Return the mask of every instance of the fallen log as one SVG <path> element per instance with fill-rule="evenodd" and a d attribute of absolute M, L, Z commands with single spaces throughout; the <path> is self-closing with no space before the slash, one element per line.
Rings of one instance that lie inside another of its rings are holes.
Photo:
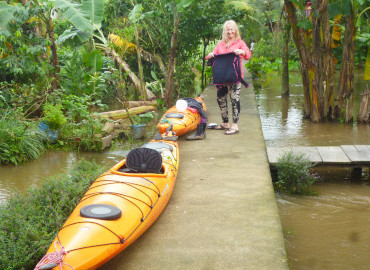
<path fill-rule="evenodd" d="M 101 117 L 110 119 L 112 120 L 125 119 L 129 117 L 126 110 L 124 108 L 123 110 L 119 110 L 113 111 L 103 112 L 99 114 Z M 137 107 L 128 109 L 130 116 L 133 116 L 137 114 L 145 113 L 151 111 L 157 111 L 157 108 L 153 106 L 140 106 L 142 107 Z"/>
<path fill-rule="evenodd" d="M 152 101 L 128 101 L 128 108 L 131 108 L 143 106 L 154 106 L 156 107 L 158 105 L 156 100 Z"/>

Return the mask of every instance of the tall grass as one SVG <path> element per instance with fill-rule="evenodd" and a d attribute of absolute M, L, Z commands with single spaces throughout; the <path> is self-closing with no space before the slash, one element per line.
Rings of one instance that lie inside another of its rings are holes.
<path fill-rule="evenodd" d="M 0 164 L 13 164 L 17 165 L 20 163 L 29 159 L 35 159 L 40 157 L 45 151 L 44 141 L 46 140 L 45 134 L 38 129 L 38 123 L 33 123 L 33 122 L 21 119 L 16 113 L 7 111 L 0 116 Z"/>
<path fill-rule="evenodd" d="M 58 231 L 68 217 L 90 185 L 104 170 L 94 163 L 83 161 L 75 166 L 70 173 L 66 173 L 46 180 L 37 187 L 30 188 L 28 192 L 24 195 L 17 194 L 9 198 L 7 202 L 0 205 L 0 269 L 5 270 L 33 269 L 38 262 L 44 255 L 51 244 Z"/>

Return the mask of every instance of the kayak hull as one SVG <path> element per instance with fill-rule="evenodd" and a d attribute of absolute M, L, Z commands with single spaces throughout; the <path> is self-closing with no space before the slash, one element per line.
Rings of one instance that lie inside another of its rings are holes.
<path fill-rule="evenodd" d="M 165 133 L 172 123 L 172 129 L 176 134 L 177 136 L 181 136 L 192 131 L 196 129 L 198 124 L 201 123 L 201 118 L 199 114 L 195 109 L 189 108 L 184 111 L 179 111 L 175 105 L 166 111 L 162 117 L 157 125 L 158 130 L 160 134 Z M 196 96 L 195 100 L 202 102 L 203 109 L 206 111 L 206 106 L 202 98 Z M 179 118 L 167 117 L 172 114 L 182 114 L 183 118 Z"/>
<path fill-rule="evenodd" d="M 159 142 L 168 145 L 161 153 L 163 162 L 161 174 L 128 172 L 125 166 L 126 160 L 121 161 L 108 171 L 95 180 L 58 233 L 47 253 L 49 254 L 58 250 L 57 241 L 67 253 L 64 258 L 62 268 L 58 266 L 52 269 L 70 269 L 69 264 L 76 270 L 96 269 L 117 255 L 131 244 L 153 224 L 167 204 L 172 194 L 175 184 L 179 162 L 178 143 L 174 141 L 153 140 L 146 145 Z M 101 204 L 113 206 L 119 208 L 122 214 L 117 220 L 105 220 L 82 217 L 80 213 L 82 207 L 96 204 Z"/>

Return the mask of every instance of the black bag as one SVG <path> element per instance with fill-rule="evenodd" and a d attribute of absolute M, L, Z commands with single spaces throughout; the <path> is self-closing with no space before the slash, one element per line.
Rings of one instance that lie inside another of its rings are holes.
<path fill-rule="evenodd" d="M 240 56 L 233 53 L 227 53 L 225 54 L 218 54 L 213 58 L 209 60 L 213 59 L 212 64 L 213 84 L 219 86 L 225 85 L 230 83 L 235 84 L 242 83 L 246 87 L 250 86 L 241 76 Z"/>

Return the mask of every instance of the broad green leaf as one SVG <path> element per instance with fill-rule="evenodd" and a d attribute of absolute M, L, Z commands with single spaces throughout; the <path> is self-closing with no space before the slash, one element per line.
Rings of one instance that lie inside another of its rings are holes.
<path fill-rule="evenodd" d="M 142 10 L 143 8 L 141 4 L 138 4 L 134 6 L 134 7 L 130 13 L 128 17 L 129 17 L 130 21 L 133 21 L 131 22 L 136 23 L 140 18 L 142 14 Z"/>
<path fill-rule="evenodd" d="M 14 14 L 17 10 L 24 9 L 21 4 L 12 5 L 8 5 L 5 1 L 0 1 L 0 34 L 2 34 L 6 36 L 7 37 L 11 35 L 11 33 L 9 28 L 9 24 L 12 20 L 14 18 Z"/>
<path fill-rule="evenodd" d="M 87 67 L 91 68 L 92 73 L 94 73 L 102 69 L 103 65 L 102 55 L 101 55 L 100 51 L 96 50 L 95 50 L 91 52 L 85 52 L 83 56 L 83 61 L 86 66 Z"/>
<path fill-rule="evenodd" d="M 71 46 L 75 46 L 80 45 L 86 42 L 91 38 L 91 34 L 83 32 L 81 30 L 74 28 L 73 29 L 69 29 L 64 32 L 63 34 L 58 37 L 57 43 L 60 44 L 66 44 Z"/>
<path fill-rule="evenodd" d="M 101 27 L 101 23 L 103 19 L 104 13 L 104 0 L 82 0 L 81 4 L 82 6 L 82 11 L 90 18 L 90 22 L 95 25 L 99 28 Z"/>
<path fill-rule="evenodd" d="M 154 80 L 158 81 L 158 77 L 156 75 L 154 71 L 151 71 L 151 75 Z"/>
<path fill-rule="evenodd" d="M 342 14 L 345 16 L 351 14 L 352 10 L 352 0 L 341 0 L 342 4 Z"/>
<path fill-rule="evenodd" d="M 81 10 L 81 6 L 78 4 L 70 2 L 67 0 L 59 0 L 54 2 L 55 7 L 61 10 L 63 17 L 64 17 L 73 24 L 73 26 L 82 31 L 86 33 L 92 33 L 93 31 L 93 27 L 92 23 L 88 20 L 87 15 Z"/>
<path fill-rule="evenodd" d="M 342 14 L 342 12 L 341 3 L 337 1 L 338 2 L 329 3 L 328 6 L 328 10 L 329 16 L 330 18 L 334 18 L 336 15 L 341 14 Z"/>

